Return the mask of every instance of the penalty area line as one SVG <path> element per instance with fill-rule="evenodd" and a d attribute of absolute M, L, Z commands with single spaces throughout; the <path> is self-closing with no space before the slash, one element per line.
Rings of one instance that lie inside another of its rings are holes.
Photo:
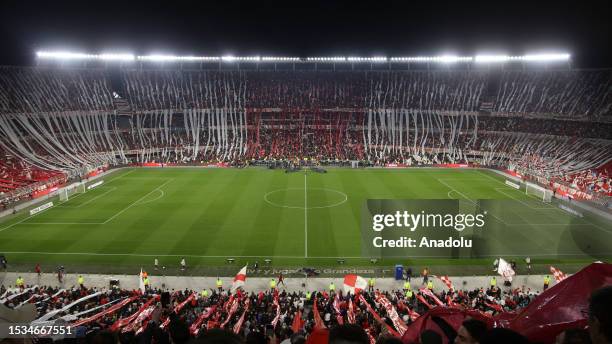
<path fill-rule="evenodd" d="M 159 190 L 164 186 L 173 180 L 174 179 L 170 179 L 165 182 L 149 192 L 137 200 L 118 212 L 110 218 L 103 222 L 103 224 L 105 224 L 111 221 L 121 214 L 140 202 L 140 201 L 144 199 L 152 193 Z"/>

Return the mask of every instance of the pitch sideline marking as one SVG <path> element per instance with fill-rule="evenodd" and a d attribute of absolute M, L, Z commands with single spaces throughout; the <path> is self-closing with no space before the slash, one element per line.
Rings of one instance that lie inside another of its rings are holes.
<path fill-rule="evenodd" d="M 104 223 L 102 222 L 28 222 L 23 224 L 32 225 L 100 225 Z"/>

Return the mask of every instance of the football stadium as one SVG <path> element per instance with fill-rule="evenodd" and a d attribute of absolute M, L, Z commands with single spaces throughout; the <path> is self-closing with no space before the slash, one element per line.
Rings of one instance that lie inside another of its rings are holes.
<path fill-rule="evenodd" d="M 415 54 L 373 49 L 366 54 L 337 54 L 342 45 L 326 54 L 301 52 L 228 54 L 195 45 L 196 54 L 174 54 L 140 49 L 62 48 L 41 39 L 29 43 L 29 58 L 0 64 L 0 343 L 254 343 L 287 344 L 364 343 L 612 343 L 612 68 L 586 64 L 566 49 L 517 53 L 469 53 Z M 94 23 L 60 23 L 71 15 L 49 8 L 49 20 L 76 32 L 59 36 L 94 42 L 99 33 L 89 32 Z M 112 36 L 119 41 L 123 18 L 110 13 L 104 20 L 117 25 Z M 14 19 L 13 37 L 31 39 Z M 251 35 L 245 32 L 218 34 L 220 40 Z M 169 32 L 189 24 L 159 24 Z M 308 34 L 294 44 L 306 47 Z M 263 25 L 260 34 L 272 39 Z M 390 38 L 388 48 L 399 44 Z"/>

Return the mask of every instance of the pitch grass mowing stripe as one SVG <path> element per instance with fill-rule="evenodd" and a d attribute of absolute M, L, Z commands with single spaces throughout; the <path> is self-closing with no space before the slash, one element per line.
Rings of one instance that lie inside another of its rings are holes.
<path fill-rule="evenodd" d="M 368 257 L 359 257 L 361 241 L 359 229 L 361 206 L 368 198 L 414 198 L 445 199 L 449 196 L 459 199 L 518 199 L 516 210 L 528 224 L 510 223 L 517 230 L 502 231 L 488 242 L 489 247 L 474 259 L 439 259 L 438 264 L 489 265 L 488 257 L 529 255 L 534 259 L 560 259 L 567 256 L 572 261 L 603 260 L 612 255 L 604 248 L 612 246 L 612 235 L 600 229 L 610 224 L 588 217 L 591 224 L 559 211 L 531 209 L 544 206 L 521 192 L 508 189 L 503 193 L 494 189 L 503 187 L 503 182 L 489 172 L 474 170 L 417 169 L 403 170 L 366 170 L 330 169 L 327 174 L 303 173 L 286 174 L 282 171 L 248 169 L 133 169 L 107 181 L 117 190 L 94 200 L 95 193 L 83 196 L 88 203 L 77 209 L 57 208 L 36 220 L 41 223 L 22 223 L 11 230 L 0 232 L 0 253 L 6 253 L 10 262 L 34 263 L 48 259 L 66 264 L 108 264 L 108 271 L 112 273 L 114 267 L 139 265 L 150 257 L 192 257 L 194 264 L 209 265 L 223 264 L 223 257 L 236 257 L 236 264 L 271 257 L 275 266 L 335 265 L 338 258 L 347 259 L 345 267 L 370 265 Z M 435 258 L 425 252 L 415 252 L 408 257 L 381 260 L 380 264 L 413 264 Z M 275 207 L 264 201 L 264 195 L 273 190 L 295 188 L 293 196 L 288 190 L 275 196 L 275 201 L 307 209 L 292 209 Z M 346 195 L 347 200 L 342 205 L 326 208 L 312 208 L 331 203 L 334 195 L 324 190 L 336 190 Z M 17 217 L 4 222 L 4 227 L 13 226 L 23 218 Z"/>

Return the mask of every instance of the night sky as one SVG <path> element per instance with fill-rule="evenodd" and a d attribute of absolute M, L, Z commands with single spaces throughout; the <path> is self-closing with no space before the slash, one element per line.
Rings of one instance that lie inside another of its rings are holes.
<path fill-rule="evenodd" d="M 119 2 L 111 1 L 25 1 L 1 0 L 0 5 L 0 36 L 2 40 L 0 64 L 17 65 L 34 65 L 34 52 L 38 50 L 66 50 L 95 53 L 104 52 L 187 54 L 214 56 L 228 55 L 312 56 L 427 56 L 444 54 L 473 55 L 480 53 L 522 54 L 536 52 L 570 52 L 573 57 L 573 65 L 579 67 L 612 67 L 611 36 L 612 6 L 610 1 L 487 1 L 482 3 L 457 0 L 450 2 L 432 0 L 378 1 L 246 1 L 228 0 L 216 2 L 210 1 Z"/>

